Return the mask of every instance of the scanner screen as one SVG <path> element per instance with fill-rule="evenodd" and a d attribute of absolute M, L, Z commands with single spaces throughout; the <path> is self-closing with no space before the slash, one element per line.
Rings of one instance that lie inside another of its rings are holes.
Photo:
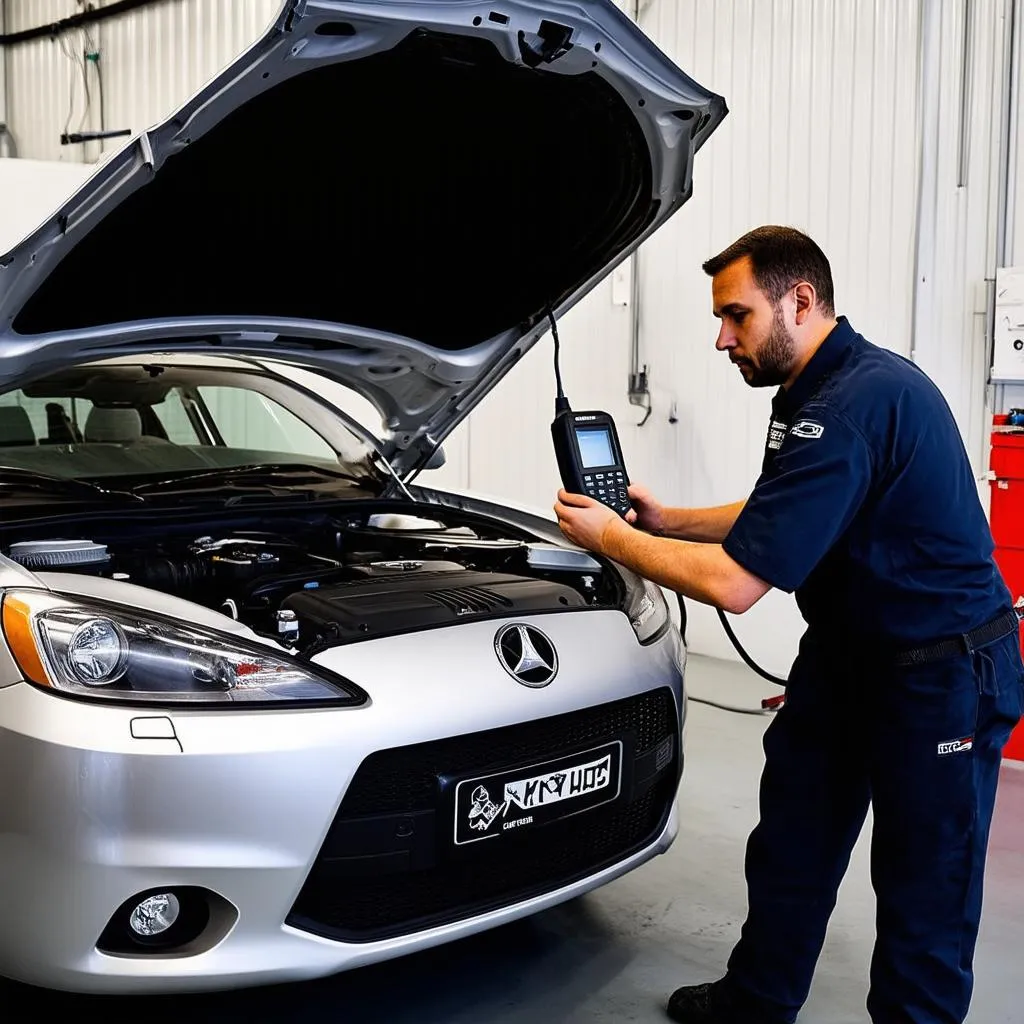
<path fill-rule="evenodd" d="M 576 429 L 576 435 L 579 447 L 583 468 L 587 469 L 612 465 L 614 461 L 610 432 L 607 428 Z"/>

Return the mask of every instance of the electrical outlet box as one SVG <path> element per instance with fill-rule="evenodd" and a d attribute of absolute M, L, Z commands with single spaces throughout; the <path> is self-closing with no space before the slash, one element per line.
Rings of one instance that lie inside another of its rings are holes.
<path fill-rule="evenodd" d="M 993 365 L 991 379 L 995 382 L 1024 382 L 1024 267 L 1006 267 L 997 269 L 996 275 Z"/>

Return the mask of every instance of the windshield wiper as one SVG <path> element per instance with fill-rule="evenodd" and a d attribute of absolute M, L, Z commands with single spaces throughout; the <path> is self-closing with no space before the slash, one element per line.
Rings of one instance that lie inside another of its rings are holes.
<path fill-rule="evenodd" d="M 268 463 L 256 465 L 195 471 L 135 485 L 132 490 L 137 494 L 171 494 L 181 491 L 190 491 L 218 484 L 230 485 L 236 483 L 267 488 L 283 487 L 286 491 L 304 482 L 317 483 L 338 481 L 357 486 L 363 485 L 370 482 L 342 469 L 336 471 L 329 467 L 300 463 Z"/>
<path fill-rule="evenodd" d="M 10 495 L 15 494 L 26 497 L 43 496 L 50 500 L 65 497 L 71 500 L 84 498 L 141 503 L 144 499 L 133 493 L 109 489 L 89 481 L 46 474 L 27 469 L 0 465 L 0 490 Z"/>

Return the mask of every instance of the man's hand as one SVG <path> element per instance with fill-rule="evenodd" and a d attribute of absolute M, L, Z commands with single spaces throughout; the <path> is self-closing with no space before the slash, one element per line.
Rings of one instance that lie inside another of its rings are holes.
<path fill-rule="evenodd" d="M 607 557 L 653 582 L 691 598 L 736 614 L 744 613 L 770 589 L 769 584 L 751 574 L 728 555 L 720 544 L 691 542 L 654 536 L 633 527 L 608 507 L 587 496 L 567 493 L 563 488 L 554 507 L 562 533 L 579 547 Z"/>
<path fill-rule="evenodd" d="M 626 522 L 650 533 L 659 534 L 664 533 L 666 526 L 664 508 L 645 487 L 631 483 L 628 489 L 629 497 L 634 508 L 626 514 Z"/>
<path fill-rule="evenodd" d="M 580 547 L 599 554 L 605 553 L 607 539 L 611 531 L 629 529 L 621 518 L 609 507 L 587 496 L 569 493 L 561 489 L 554 507 L 560 528 L 567 539 Z"/>

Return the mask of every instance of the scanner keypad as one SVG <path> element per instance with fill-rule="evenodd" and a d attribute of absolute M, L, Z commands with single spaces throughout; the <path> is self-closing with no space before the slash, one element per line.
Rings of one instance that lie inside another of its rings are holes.
<path fill-rule="evenodd" d="M 589 496 L 609 506 L 622 516 L 631 509 L 628 494 L 629 481 L 623 470 L 607 470 L 599 473 L 586 474 L 583 478 L 585 493 Z"/>

